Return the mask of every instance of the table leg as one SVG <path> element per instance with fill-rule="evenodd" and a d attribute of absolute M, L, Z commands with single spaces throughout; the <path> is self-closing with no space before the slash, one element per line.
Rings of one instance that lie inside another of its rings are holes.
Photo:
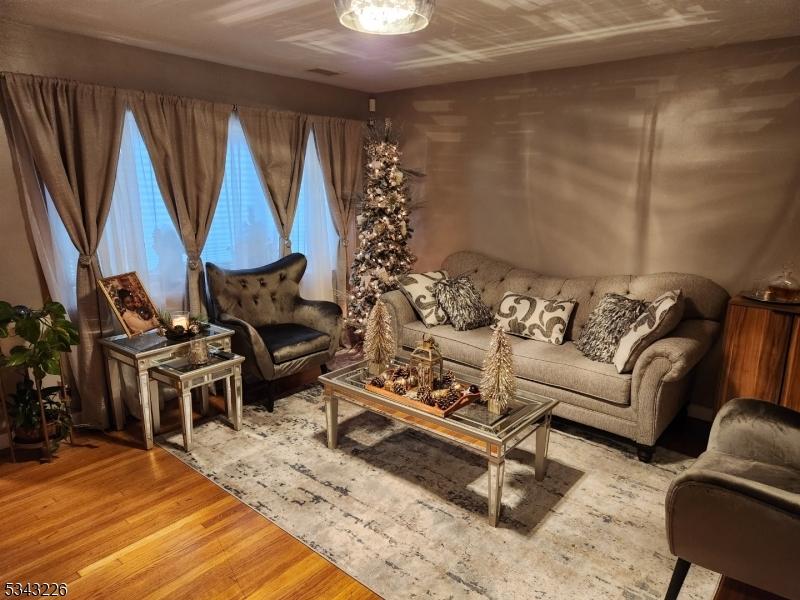
<path fill-rule="evenodd" d="M 191 449 L 192 443 L 192 398 L 191 389 L 179 389 L 179 402 L 184 448 L 188 453 Z"/>
<path fill-rule="evenodd" d="M 203 385 L 200 390 L 202 407 L 202 415 L 205 416 L 208 414 L 209 402 L 209 391 L 207 385 Z"/>
<path fill-rule="evenodd" d="M 116 359 L 106 356 L 106 369 L 107 383 L 111 401 L 114 420 L 114 424 L 117 430 L 122 430 L 125 426 L 125 415 L 123 402 L 121 392 L 121 384 L 119 363 Z"/>
<path fill-rule="evenodd" d="M 150 402 L 152 415 L 153 429 L 154 434 L 160 434 L 160 418 L 161 400 L 159 386 L 158 382 L 154 379 L 150 379 L 149 386 Z"/>
<path fill-rule="evenodd" d="M 488 466 L 488 477 L 489 481 L 488 500 L 488 517 L 489 523 L 496 528 L 499 519 L 502 507 L 502 497 L 504 473 L 504 468 L 505 462 L 503 458 L 498 461 L 490 460 Z"/>
<path fill-rule="evenodd" d="M 242 426 L 243 404 L 243 393 L 242 386 L 241 367 L 236 367 L 234 374 L 234 398 L 233 402 L 234 406 L 234 429 L 238 431 Z"/>
<path fill-rule="evenodd" d="M 139 371 L 137 379 L 139 397 L 141 408 L 142 416 L 141 420 L 145 449 L 150 450 L 153 446 L 153 424 L 151 410 L 149 388 L 149 383 L 150 379 L 148 370 Z"/>
<path fill-rule="evenodd" d="M 327 394 L 325 398 L 326 406 L 327 435 L 328 449 L 336 449 L 338 444 L 338 398 L 331 394 Z"/>
<path fill-rule="evenodd" d="M 224 395 L 225 399 L 226 415 L 230 422 L 234 424 L 234 412 L 233 403 L 234 399 L 233 394 L 234 380 L 234 376 L 232 375 L 224 379 Z"/>
<path fill-rule="evenodd" d="M 536 431 L 535 469 L 535 480 L 542 481 L 545 477 L 547 466 L 547 454 L 549 442 L 549 437 L 551 425 L 551 415 L 547 415 L 542 423 Z"/>

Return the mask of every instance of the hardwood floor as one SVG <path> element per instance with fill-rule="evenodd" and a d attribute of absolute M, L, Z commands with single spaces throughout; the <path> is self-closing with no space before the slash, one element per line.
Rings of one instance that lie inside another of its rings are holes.
<path fill-rule="evenodd" d="M 125 434 L 116 436 L 80 435 L 74 447 L 65 444 L 52 464 L 39 464 L 30 453 L 27 461 L 16 464 L 0 462 L 0 585 L 10 582 L 67 582 L 70 598 L 143 598 L 196 599 L 200 598 L 373 599 L 379 597 L 275 525 L 160 448 L 145 452 Z"/>

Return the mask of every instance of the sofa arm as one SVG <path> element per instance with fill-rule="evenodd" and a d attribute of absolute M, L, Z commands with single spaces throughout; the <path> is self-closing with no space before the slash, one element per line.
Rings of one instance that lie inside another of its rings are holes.
<path fill-rule="evenodd" d="M 653 445 L 661 433 L 672 420 L 685 402 L 688 383 L 686 377 L 694 367 L 710 349 L 720 329 L 719 323 L 708 320 L 685 320 L 669 336 L 655 342 L 644 351 L 635 364 L 633 373 L 631 403 L 637 411 L 637 432 L 636 441 L 645 445 Z"/>
<path fill-rule="evenodd" d="M 300 298 L 293 315 L 294 322 L 327 334 L 331 339 L 329 350 L 331 358 L 338 348 L 343 324 L 341 307 L 334 302 L 309 300 Z"/>
<path fill-rule="evenodd" d="M 269 381 L 273 378 L 275 369 L 269 353 L 261 337 L 252 325 L 245 321 L 228 313 L 221 313 L 216 321 L 221 325 L 232 329 L 234 333 L 231 346 L 233 352 L 245 357 L 245 370 L 249 371 L 262 379 Z"/>
<path fill-rule="evenodd" d="M 418 319 L 417 314 L 409 301 L 402 291 L 398 290 L 392 290 L 381 295 L 381 298 L 386 304 L 392 319 L 395 340 L 398 347 L 401 345 L 401 331 L 403 326 Z"/>

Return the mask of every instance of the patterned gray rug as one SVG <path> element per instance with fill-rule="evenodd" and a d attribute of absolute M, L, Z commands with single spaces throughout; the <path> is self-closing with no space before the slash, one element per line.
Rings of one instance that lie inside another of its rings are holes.
<path fill-rule="evenodd" d="M 546 480 L 537 484 L 533 471 L 533 436 L 507 460 L 501 524 L 496 530 L 486 523 L 487 465 L 469 452 L 340 401 L 340 448 L 333 451 L 326 448 L 324 406 L 316 385 L 278 402 L 272 415 L 259 406 L 245 406 L 243 430 L 235 433 L 221 417 L 195 426 L 194 450 L 188 456 L 179 446 L 179 432 L 159 439 L 164 448 L 234 495 L 385 598 L 598 599 L 602 598 L 653 599 L 664 597 L 673 564 L 664 534 L 664 495 L 670 480 L 692 462 L 685 456 L 659 449 L 652 465 L 639 464 L 628 446 L 572 428 L 553 431 L 550 443 L 550 463 Z M 710 600 L 719 577 L 693 566 L 680 598 Z"/>

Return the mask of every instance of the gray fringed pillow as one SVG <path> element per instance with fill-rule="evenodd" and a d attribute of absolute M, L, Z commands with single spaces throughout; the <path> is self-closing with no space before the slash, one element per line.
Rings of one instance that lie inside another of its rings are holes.
<path fill-rule="evenodd" d="M 575 345 L 586 357 L 599 362 L 612 363 L 621 338 L 629 331 L 632 325 L 647 309 L 648 303 L 644 301 L 630 298 L 617 294 L 610 293 L 605 295 L 591 313 Z"/>
<path fill-rule="evenodd" d="M 439 280 L 433 284 L 433 291 L 438 304 L 444 311 L 455 329 L 463 331 L 488 325 L 492 323 L 493 317 L 491 310 L 483 301 L 467 274 L 455 278 Z"/>

